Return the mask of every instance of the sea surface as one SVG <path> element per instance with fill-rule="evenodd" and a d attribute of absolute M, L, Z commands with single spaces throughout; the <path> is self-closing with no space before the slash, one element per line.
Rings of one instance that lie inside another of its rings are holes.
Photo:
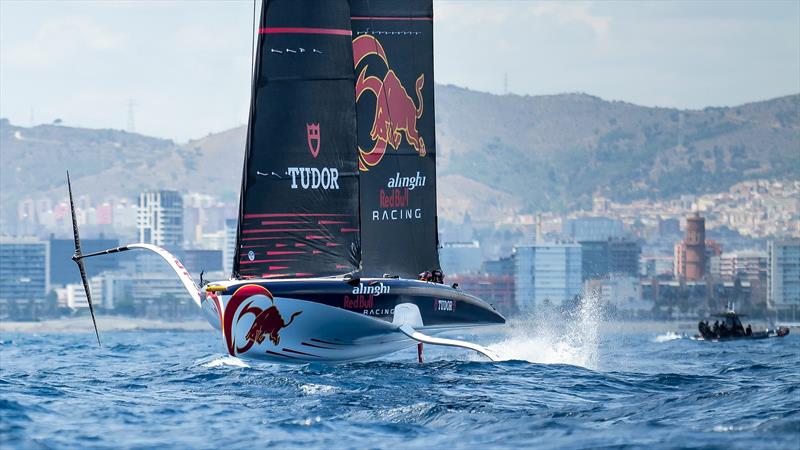
<path fill-rule="evenodd" d="M 590 314 L 562 319 L 532 317 L 516 321 L 505 329 L 473 335 L 453 334 L 489 345 L 508 361 L 493 363 L 463 351 L 425 346 L 426 363 L 418 364 L 414 350 L 400 352 L 378 361 L 338 365 L 275 365 L 246 363 L 226 355 L 218 332 L 140 331 L 102 333 L 104 346 L 99 349 L 92 334 L 0 334 L 0 445 L 1 449 L 186 448 L 213 449 L 310 448 L 595 448 L 600 447 L 797 449 L 800 445 L 800 337 L 795 330 L 786 338 L 720 343 L 696 341 L 683 334 L 627 331 L 624 325 L 609 333 Z"/>

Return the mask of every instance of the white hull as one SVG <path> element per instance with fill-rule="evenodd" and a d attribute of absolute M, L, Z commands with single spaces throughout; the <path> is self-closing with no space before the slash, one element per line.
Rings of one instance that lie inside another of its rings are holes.
<path fill-rule="evenodd" d="M 337 362 L 366 360 L 375 358 L 413 346 L 417 343 L 398 330 L 396 325 L 383 320 L 309 301 L 278 297 L 271 299 L 266 295 L 253 295 L 237 306 L 230 302 L 231 296 L 206 297 L 203 303 L 203 309 L 209 322 L 223 334 L 223 339 L 230 354 L 239 357 L 285 363 L 302 363 L 318 361 Z M 281 320 L 259 333 L 258 329 L 252 332 L 258 316 L 257 311 L 264 311 L 274 306 L 279 313 Z M 223 315 L 219 313 L 220 306 L 224 312 L 228 306 L 235 307 L 236 311 L 228 310 Z M 230 326 L 226 329 L 224 321 L 228 314 Z M 292 321 L 289 317 L 299 312 Z"/>
<path fill-rule="evenodd" d="M 234 280 L 198 287 L 180 262 L 164 249 L 146 244 L 132 244 L 76 257 L 77 262 L 86 257 L 137 249 L 153 251 L 165 259 L 181 280 L 192 299 L 200 306 L 211 325 L 221 333 L 229 355 L 285 363 L 358 361 L 376 358 L 421 343 L 459 347 L 479 352 L 493 360 L 498 360 L 498 356 L 480 345 L 456 340 L 435 338 L 421 332 L 438 332 L 448 329 L 491 325 L 505 322 L 501 316 L 475 298 L 458 292 L 453 288 L 417 281 L 390 279 L 361 279 L 355 287 L 343 279 L 249 280 L 246 285 Z M 273 295 L 263 284 L 301 296 L 306 299 Z M 458 316 L 464 308 L 473 320 L 464 320 Z M 420 305 L 428 310 L 425 323 Z M 390 292 L 389 302 L 383 301 Z M 88 298 L 89 290 L 84 278 Z"/>

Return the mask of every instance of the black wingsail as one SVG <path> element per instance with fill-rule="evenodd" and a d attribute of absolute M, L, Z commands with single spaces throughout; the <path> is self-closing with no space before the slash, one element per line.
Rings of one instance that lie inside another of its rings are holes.
<path fill-rule="evenodd" d="M 274 0 L 265 2 L 261 13 L 243 180 L 234 274 L 235 278 L 290 278 L 337 275 L 358 269 L 360 260 L 359 242 L 358 161 L 356 157 L 354 79 L 349 7 L 347 1 L 328 1 Z"/>
<path fill-rule="evenodd" d="M 422 271 L 439 268 L 436 196 L 433 54 L 433 10 L 431 0 L 394 1 L 390 0 L 350 0 L 356 82 L 361 211 L 362 266 L 364 275 L 380 276 L 385 273 L 411 278 Z"/>

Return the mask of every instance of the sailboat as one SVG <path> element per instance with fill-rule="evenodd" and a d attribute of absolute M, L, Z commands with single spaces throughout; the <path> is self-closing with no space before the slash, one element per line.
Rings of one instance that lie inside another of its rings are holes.
<path fill-rule="evenodd" d="M 212 326 L 221 332 L 226 351 L 232 356 L 286 363 L 358 361 L 371 359 L 417 345 L 421 355 L 423 343 L 466 348 L 496 361 L 499 357 L 486 347 L 470 342 L 432 336 L 448 330 L 506 323 L 504 317 L 483 300 L 444 283 L 438 258 L 433 63 L 433 10 L 431 0 L 401 2 L 368 0 L 326 1 L 273 0 L 262 5 L 254 67 L 233 272 L 230 279 L 198 286 L 177 258 L 164 249 L 143 242 L 82 255 L 77 225 L 73 220 L 77 262 L 90 300 L 83 259 L 137 248 L 154 252 L 168 262 Z"/>

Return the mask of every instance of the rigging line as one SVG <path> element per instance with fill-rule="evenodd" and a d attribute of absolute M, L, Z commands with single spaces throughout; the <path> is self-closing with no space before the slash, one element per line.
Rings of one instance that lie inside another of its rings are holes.
<path fill-rule="evenodd" d="M 251 34 L 252 34 L 251 39 L 251 87 L 254 79 L 254 70 L 255 48 L 255 39 L 256 17 L 256 6 L 257 0 L 253 0 L 253 6 Z"/>
<path fill-rule="evenodd" d="M 257 53 L 255 34 L 256 22 L 256 0 L 253 0 L 253 21 L 251 29 L 251 81 L 250 104 L 248 119 L 247 132 L 245 142 L 245 152 L 243 161 L 242 180 L 239 202 L 239 214 L 237 222 L 236 242 L 237 252 L 241 250 L 242 234 L 242 226 L 245 204 L 244 200 L 247 186 L 247 179 L 248 163 L 251 149 L 252 123 L 255 107 L 254 102 L 256 89 L 255 82 L 255 59 L 259 59 Z M 240 274 L 240 259 L 237 255 L 234 259 L 231 276 L 238 279 Z M 262 4 L 262 9 L 266 9 L 266 4 Z"/>

